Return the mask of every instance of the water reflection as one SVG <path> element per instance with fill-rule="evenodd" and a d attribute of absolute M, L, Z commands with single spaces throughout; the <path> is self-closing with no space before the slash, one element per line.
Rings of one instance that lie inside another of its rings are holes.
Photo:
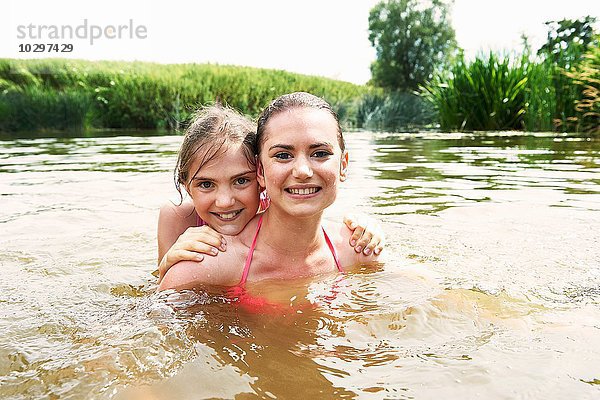
<path fill-rule="evenodd" d="M 252 288 L 302 312 L 248 313 L 217 293 L 185 293 L 177 295 L 154 295 L 156 209 L 173 192 L 171 174 L 181 137 L 113 137 L 57 139 L 23 139 L 0 142 L 0 261 L 4 279 L 0 280 L 0 398 L 307 398 L 517 398 L 591 398 L 597 393 L 597 361 L 600 357 L 600 251 L 600 189 L 600 144 L 598 139 L 563 135 L 519 135 L 511 133 L 491 135 L 434 134 L 408 135 L 356 132 L 346 136 L 351 155 L 350 178 L 343 186 L 332 216 L 338 219 L 347 209 L 379 216 L 388 237 L 386 265 L 360 268 L 340 279 L 336 276 L 281 286 L 273 282 Z"/>
<path fill-rule="evenodd" d="M 555 137 L 551 135 L 529 136 L 479 135 L 429 138 L 424 140 L 410 136 L 389 134 L 375 139 L 372 144 L 374 151 L 372 168 L 385 191 L 383 195 L 372 197 L 375 207 L 393 207 L 392 214 L 415 213 L 434 214 L 451 207 L 468 205 L 473 202 L 499 202 L 493 191 L 510 190 L 520 190 L 528 187 L 547 188 L 570 194 L 599 194 L 600 151 L 598 139 L 579 137 Z"/>
<path fill-rule="evenodd" d="M 0 158 L 0 173 L 76 171 L 125 172 L 149 172 L 170 171 L 179 147 L 180 137 L 165 136 L 155 137 L 107 137 L 103 138 L 47 139 L 21 140 L 0 142 L 0 150 L 2 154 Z"/>

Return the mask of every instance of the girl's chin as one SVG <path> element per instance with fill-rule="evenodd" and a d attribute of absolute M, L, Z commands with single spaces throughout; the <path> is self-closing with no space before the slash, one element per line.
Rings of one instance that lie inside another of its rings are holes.
<path fill-rule="evenodd" d="M 320 207 L 287 207 L 283 209 L 284 213 L 292 217 L 301 218 L 306 218 L 320 215 L 324 212 L 324 208 Z"/>
<path fill-rule="evenodd" d="M 321 213 L 323 213 L 325 209 L 332 205 L 335 199 L 332 199 L 328 201 L 312 201 L 308 200 L 304 202 L 298 202 L 294 201 L 290 202 L 284 202 L 281 207 L 284 212 L 292 216 L 307 217 Z"/>
<path fill-rule="evenodd" d="M 225 235 L 234 236 L 240 233 L 244 228 L 248 221 L 243 215 L 239 215 L 235 218 L 230 221 L 225 220 L 217 217 L 213 215 L 209 215 L 205 221 L 209 226 L 219 233 Z"/>
<path fill-rule="evenodd" d="M 245 225 L 241 226 L 238 223 L 234 224 L 226 224 L 220 223 L 222 224 L 216 225 L 214 227 L 217 232 L 221 234 L 231 236 L 235 236 L 239 234 L 243 229 Z"/>

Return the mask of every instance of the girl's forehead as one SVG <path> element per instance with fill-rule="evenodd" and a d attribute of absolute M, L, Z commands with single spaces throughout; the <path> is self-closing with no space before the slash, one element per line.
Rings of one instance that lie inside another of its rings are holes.
<path fill-rule="evenodd" d="M 272 116 L 265 127 L 265 142 L 283 139 L 298 141 L 314 140 L 323 141 L 328 141 L 333 140 L 337 142 L 338 130 L 338 123 L 328 111 L 314 108 L 293 108 L 291 109 L 282 111 Z"/>
<path fill-rule="evenodd" d="M 191 168 L 192 172 L 197 176 L 202 175 L 207 175 L 223 177 L 231 176 L 248 171 L 254 171 L 256 168 L 250 161 L 242 143 L 226 143 L 218 149 L 212 149 L 208 148 L 199 150 L 195 156 Z"/>
<path fill-rule="evenodd" d="M 276 121 L 280 124 L 312 124 L 328 122 L 334 125 L 336 124 L 335 120 L 331 114 L 326 110 L 308 107 L 296 107 L 285 110 L 283 110 L 273 115 L 270 119 L 268 125 Z"/>

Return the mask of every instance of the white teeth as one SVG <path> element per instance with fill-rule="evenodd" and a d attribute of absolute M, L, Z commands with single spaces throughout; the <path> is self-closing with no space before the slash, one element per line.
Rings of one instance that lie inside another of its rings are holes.
<path fill-rule="evenodd" d="M 220 218 L 225 219 L 231 219 L 237 215 L 239 213 L 237 212 L 233 212 L 231 213 L 221 214 L 217 214 Z"/>
<path fill-rule="evenodd" d="M 314 187 L 313 188 L 295 189 L 290 188 L 289 191 L 293 194 L 306 195 L 315 193 L 318 189 Z"/>

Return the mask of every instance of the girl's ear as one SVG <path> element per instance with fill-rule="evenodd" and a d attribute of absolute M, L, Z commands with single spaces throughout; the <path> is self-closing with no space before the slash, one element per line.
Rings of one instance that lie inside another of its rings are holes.
<path fill-rule="evenodd" d="M 266 188 L 264 173 L 264 169 L 262 164 L 259 158 L 257 157 L 256 165 L 257 167 L 256 173 L 257 175 L 257 180 L 259 184 L 262 188 Z"/>
<path fill-rule="evenodd" d="M 349 157 L 348 153 L 345 149 L 342 155 L 340 167 L 340 181 L 345 181 L 347 177 L 347 169 L 348 167 Z"/>

